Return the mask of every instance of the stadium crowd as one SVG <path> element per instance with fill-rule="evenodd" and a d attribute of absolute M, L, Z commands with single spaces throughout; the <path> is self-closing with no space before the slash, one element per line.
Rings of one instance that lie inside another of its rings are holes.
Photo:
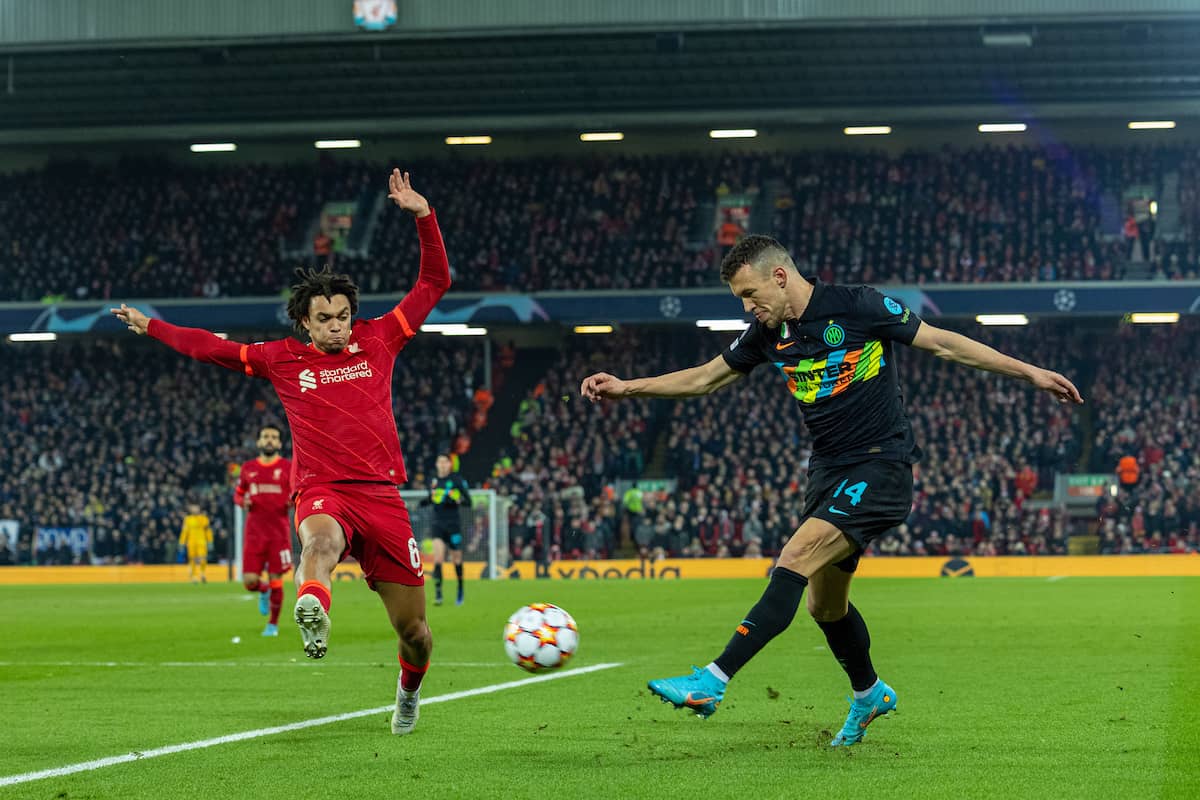
<path fill-rule="evenodd" d="M 793 250 L 804 269 L 845 282 L 945 282 L 1118 279 L 1130 248 L 1153 231 L 1134 227 L 1132 240 L 1121 238 L 1119 197 L 1126 186 L 1159 186 L 1168 167 L 1196 171 L 1196 158 L 1185 150 L 1053 146 L 1038 149 L 996 146 L 889 154 L 843 151 L 771 154 L 549 156 L 501 160 L 470 158 L 416 162 L 409 165 L 439 207 L 457 290 L 620 289 L 717 285 L 717 207 L 721 198 L 746 197 L 765 212 L 751 214 Z M 324 202 L 357 202 L 388 170 L 386 165 L 325 157 L 313 165 L 236 164 L 214 167 L 130 159 L 107 165 L 73 161 L 0 176 L 0 301 L 275 295 L 287 286 L 298 260 L 284 244 L 311 251 L 310 224 Z M 373 225 L 364 213 L 370 255 L 308 256 L 309 260 L 342 262 L 369 293 L 399 292 L 412 284 L 419 259 L 409 221 L 384 209 Z M 1197 276 L 1196 243 L 1188 237 L 1152 250 L 1153 273 L 1168 279 Z M 1196 230 L 1196 201 L 1186 179 L 1179 197 L 1186 233 Z M 1115 224 L 1101 215 L 1106 196 L 1114 205 Z"/>
<path fill-rule="evenodd" d="M 603 340 L 576 338 L 526 401 L 513 444 L 515 455 L 494 470 L 492 485 L 515 499 L 509 533 L 513 558 L 603 557 L 619 550 L 649 556 L 731 556 L 775 554 L 800 522 L 811 443 L 794 402 L 781 390 L 779 376 L 764 365 L 745 380 L 714 395 L 677 402 L 640 400 L 586 407 L 562 401 L 558 393 L 571 394 L 579 377 L 601 368 L 623 376 L 655 374 L 708 360 L 729 340 L 713 333 L 669 341 L 644 333 L 634 346 L 624 335 Z M 914 431 L 925 452 L 916 478 L 916 501 L 909 522 L 875 545 L 875 551 L 892 555 L 1064 553 L 1069 530 L 1061 514 L 1025 508 L 1027 499 L 1053 488 L 1054 473 L 1073 469 L 1082 452 L 1082 434 L 1074 413 L 1022 385 L 900 348 L 902 385 Z M 1016 333 L 974 333 L 998 347 L 1061 370 L 1085 362 L 1085 341 L 1062 326 L 1046 325 Z M 672 481 L 642 490 L 629 486 L 655 458 Z"/>
<path fill-rule="evenodd" d="M 672 332 L 651 330 L 623 332 L 598 342 L 594 337 L 576 336 L 568 341 L 519 408 L 511 429 L 512 441 L 495 468 L 487 484 L 510 498 L 509 538 L 513 556 L 550 559 L 583 555 L 602 556 L 616 552 L 621 534 L 620 502 L 609 488 L 614 481 L 638 479 L 646 469 L 645 454 L 653 450 L 657 431 L 656 416 L 662 405 L 649 400 L 634 400 L 617 404 L 587 404 L 578 397 L 579 380 L 592 371 L 606 370 L 628 374 L 639 370 L 667 371 L 673 336 Z"/>
<path fill-rule="evenodd" d="M 37 563 L 159 563 L 177 560 L 176 546 L 186 501 L 199 502 L 214 528 L 214 558 L 226 556 L 232 521 L 230 497 L 238 466 L 253 455 L 259 425 L 284 423 L 281 409 L 268 383 L 182 357 L 149 340 L 120 337 L 0 346 L 0 419 L 0 520 L 16 520 L 20 530 L 15 553 L 0 542 L 0 560 L 32 561 L 40 529 L 88 529 L 92 547 L 68 547 L 68 537 L 43 534 L 42 539 L 55 544 L 35 554 Z M 396 415 L 412 486 L 424 487 L 436 454 L 453 448 L 464 451 L 477 413 L 476 389 L 482 381 L 482 347 L 469 348 L 436 336 L 422 336 L 406 348 L 394 375 Z"/>
<path fill-rule="evenodd" d="M 1184 363 L 1200 345 L 1200 325 L 1193 319 L 1174 326 L 1152 327 L 1128 326 L 1105 347 L 1094 388 L 1095 430 L 1090 462 L 1092 473 L 1118 472 L 1121 482 L 1116 495 L 1099 498 L 1097 506 L 1101 552 L 1114 553 L 1200 550 L 1200 375 Z"/>
<path fill-rule="evenodd" d="M 914 506 L 906 523 L 873 545 L 883 555 L 1052 554 L 1065 552 L 1067 536 L 1096 531 L 1102 553 L 1200 550 L 1199 379 L 1173 359 L 1200 344 L 1197 324 L 1087 332 L 1048 322 L 1015 331 L 970 331 L 999 348 L 1077 377 L 1089 403 L 1082 410 L 1060 406 L 1023 385 L 898 348 L 902 389 L 923 457 L 916 469 Z M 724 347 L 730 335 L 649 327 L 605 337 L 570 336 L 511 419 L 492 419 L 491 424 L 510 427 L 511 440 L 486 484 L 510 498 L 510 557 L 548 560 L 637 553 L 646 556 L 774 555 L 799 523 L 811 444 L 796 408 L 768 366 L 715 395 L 680 402 L 643 400 L 591 405 L 577 398 L 580 377 L 602 369 L 624 376 L 654 374 L 702 362 Z M 29 562 L 37 528 L 90 530 L 91 552 L 76 552 L 62 542 L 37 554 L 39 563 L 172 561 L 184 502 L 198 500 L 214 522 L 217 554 L 225 553 L 230 529 L 228 491 L 237 463 L 251 456 L 258 424 L 280 421 L 280 410 L 267 384 L 180 357 L 145 339 L 103 338 L 0 347 L 0 366 L 8 378 L 0 387 L 0 520 L 18 520 L 21 536 L 17 553 L 0 552 L 0 558 Z M 465 452 L 479 423 L 483 349 L 471 341 L 421 335 L 396 363 L 396 414 L 413 488 L 424 488 L 434 456 L 448 449 Z M 1057 472 L 1113 473 L 1121 462 L 1121 489 L 1098 500 L 1095 518 L 1070 520 L 1047 500 Z"/>

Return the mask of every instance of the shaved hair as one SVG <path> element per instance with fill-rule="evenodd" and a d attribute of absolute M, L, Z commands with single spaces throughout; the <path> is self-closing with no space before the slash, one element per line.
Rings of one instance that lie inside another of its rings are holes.
<path fill-rule="evenodd" d="M 720 275 L 722 282 L 728 284 L 737 272 L 747 265 L 758 271 L 763 272 L 774 266 L 783 266 L 793 271 L 798 271 L 793 260 L 784 247 L 775 239 L 768 236 L 755 234 L 746 236 L 733 247 L 721 262 Z"/>

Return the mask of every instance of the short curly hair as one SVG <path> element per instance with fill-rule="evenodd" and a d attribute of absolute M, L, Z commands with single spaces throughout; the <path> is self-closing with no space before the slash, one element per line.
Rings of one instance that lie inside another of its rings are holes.
<path fill-rule="evenodd" d="M 314 297 L 321 296 L 331 300 L 333 296 L 340 294 L 348 298 L 351 315 L 356 314 L 358 309 L 358 287 L 348 275 L 334 273 L 328 264 L 319 270 L 312 268 L 297 268 L 295 272 L 298 282 L 292 286 L 287 306 L 287 315 L 292 321 L 294 330 L 301 335 L 306 332 L 301 320 L 308 316 L 311 302 Z"/>

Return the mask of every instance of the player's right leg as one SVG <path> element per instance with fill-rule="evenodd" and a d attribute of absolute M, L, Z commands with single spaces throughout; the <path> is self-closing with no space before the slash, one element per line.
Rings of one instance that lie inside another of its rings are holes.
<path fill-rule="evenodd" d="M 301 559 L 296 571 L 296 580 L 299 595 L 294 610 L 294 618 L 301 632 L 305 654 L 311 658 L 322 658 L 327 651 L 330 628 L 331 579 L 332 573 L 346 548 L 346 537 L 339 522 L 329 514 L 312 514 L 301 521 L 298 533 L 301 544 Z"/>
<path fill-rule="evenodd" d="M 268 614 L 268 587 L 267 583 L 261 580 L 259 574 L 255 573 L 243 573 L 243 584 L 245 589 L 249 592 L 256 594 L 258 601 L 258 608 L 260 615 L 265 616 Z"/>
<path fill-rule="evenodd" d="M 269 587 L 267 583 L 261 580 L 261 574 L 265 565 L 262 537 L 248 533 L 245 537 L 243 551 L 242 574 L 243 584 L 247 591 L 257 593 L 259 614 L 266 617 L 269 612 Z"/>
<path fill-rule="evenodd" d="M 688 708 L 704 718 L 715 712 L 722 699 L 729 680 L 769 642 L 791 624 L 798 609 L 810 576 L 851 554 L 855 546 L 837 527 L 822 519 L 811 517 L 803 522 L 783 549 L 763 595 L 737 626 L 733 636 L 722 653 L 704 669 L 693 668 L 692 674 L 650 681 L 648 686 L 652 693 L 678 708 Z"/>
<path fill-rule="evenodd" d="M 423 585 L 407 585 L 391 582 L 377 581 L 375 587 L 387 611 L 389 619 L 399 638 L 399 656 L 401 671 L 397 686 L 396 703 L 391 725 L 393 734 L 404 735 L 412 732 L 419 717 L 419 689 L 430 660 L 432 640 L 425 613 L 425 591 Z"/>

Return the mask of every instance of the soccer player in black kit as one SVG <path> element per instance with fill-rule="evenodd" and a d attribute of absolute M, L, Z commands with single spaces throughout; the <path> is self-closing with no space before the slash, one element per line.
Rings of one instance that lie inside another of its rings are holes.
<path fill-rule="evenodd" d="M 706 364 L 660 376 L 623 380 L 604 372 L 583 380 L 580 394 L 593 401 L 626 397 L 684 398 L 705 395 L 729 385 L 765 362 L 777 368 L 800 407 L 814 443 L 802 522 L 782 550 L 762 597 L 739 624 L 724 651 L 708 666 L 689 675 L 650 681 L 649 689 L 665 701 L 707 717 L 716 711 L 730 679 L 762 648 L 791 624 L 807 586 L 809 612 L 823 631 L 831 651 L 848 676 L 854 695 L 846 722 L 832 742 L 833 747 L 859 743 L 871 721 L 896 707 L 896 692 L 876 675 L 870 656 L 870 637 L 862 616 L 849 601 L 849 586 L 863 549 L 874 539 L 905 520 L 912 504 L 912 466 L 921 456 L 903 407 L 893 354 L 895 341 L 971 367 L 1021 379 L 1067 403 L 1083 403 L 1077 389 L 1066 377 L 1008 356 L 968 337 L 924 323 L 911 309 L 869 287 L 840 286 L 802 277 L 785 249 L 771 237 L 754 235 L 744 238 L 722 261 L 721 277 L 756 320 L 727 349 Z"/>
<path fill-rule="evenodd" d="M 471 509 L 471 498 L 466 480 L 456 472 L 452 472 L 452 460 L 447 454 L 437 456 L 436 465 L 437 476 L 431 484 L 429 496 L 421 505 L 433 505 L 433 525 L 435 605 L 441 605 L 443 601 L 443 566 L 448 548 L 455 568 L 457 583 L 456 605 L 462 605 L 464 601 L 463 567 L 462 563 L 463 533 L 460 508 Z"/>

